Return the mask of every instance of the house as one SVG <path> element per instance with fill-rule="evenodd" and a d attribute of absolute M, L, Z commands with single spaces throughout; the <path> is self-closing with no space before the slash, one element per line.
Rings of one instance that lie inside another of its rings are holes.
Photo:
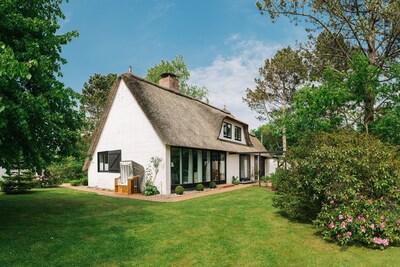
<path fill-rule="evenodd" d="M 159 85 L 147 81 L 130 73 L 125 73 L 118 78 L 110 91 L 103 116 L 94 134 L 89 151 L 91 158 L 85 161 L 84 170 L 88 170 L 88 178 L 89 186 L 108 189 L 114 189 L 114 179 L 120 175 L 120 161 L 131 160 L 146 168 L 149 164 L 152 157 L 158 157 L 162 159 L 156 179 L 154 183 L 157 187 L 161 194 L 170 194 L 176 186 L 193 187 L 199 183 L 207 184 L 211 181 L 218 183 L 232 183 L 232 176 L 239 177 L 242 182 L 249 181 L 258 175 L 262 176 L 274 171 L 275 166 L 263 146 L 257 138 L 249 133 L 248 125 L 238 120 L 227 110 L 220 109 L 180 93 L 176 77 L 172 74 L 163 74 Z"/>

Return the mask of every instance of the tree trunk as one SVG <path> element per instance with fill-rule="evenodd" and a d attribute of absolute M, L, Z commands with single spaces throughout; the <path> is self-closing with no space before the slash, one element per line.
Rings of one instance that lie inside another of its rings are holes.
<path fill-rule="evenodd" d="M 282 144 L 283 154 L 284 156 L 287 150 L 287 143 L 286 128 L 287 127 L 283 126 L 282 133 Z M 282 103 L 282 109 L 284 118 L 285 120 L 287 104 L 286 93 L 285 85 L 283 86 Z"/>

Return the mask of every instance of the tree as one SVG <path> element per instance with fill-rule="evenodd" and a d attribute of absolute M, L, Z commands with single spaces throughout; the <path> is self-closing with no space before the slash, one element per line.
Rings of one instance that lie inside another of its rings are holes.
<path fill-rule="evenodd" d="M 204 102 L 208 103 L 207 93 L 208 93 L 207 88 L 188 84 L 188 81 L 190 77 L 190 73 L 184 60 L 183 56 L 178 55 L 170 62 L 166 60 L 162 60 L 160 64 L 156 64 L 156 65 L 148 69 L 146 74 L 145 79 L 154 83 L 158 83 L 160 79 L 161 74 L 166 73 L 172 73 L 177 75 L 179 82 L 179 88 L 180 92 L 184 94 L 200 100 Z"/>
<path fill-rule="evenodd" d="M 278 132 L 275 128 L 276 128 L 274 124 L 270 123 L 270 124 L 261 125 L 256 129 L 251 131 L 262 143 L 265 148 L 269 151 L 281 151 L 282 149 L 282 132 Z"/>
<path fill-rule="evenodd" d="M 388 70 L 379 70 L 377 67 L 369 65 L 368 59 L 363 54 L 355 54 L 349 64 L 349 70 L 345 72 L 341 72 L 331 69 L 326 70 L 318 86 L 306 86 L 298 90 L 294 96 L 291 113 L 287 115 L 284 119 L 280 118 L 274 121 L 274 124 L 287 126 L 288 138 L 295 144 L 300 140 L 304 133 L 321 131 L 328 132 L 333 132 L 343 128 L 355 131 L 364 131 L 366 126 L 363 118 L 364 98 L 360 97 L 359 90 L 367 89 L 374 92 L 377 99 L 381 99 L 380 104 L 374 108 L 378 111 L 374 122 L 369 124 L 371 129 L 369 133 L 378 137 L 383 141 L 393 144 L 400 144 L 398 132 L 400 129 L 400 120 L 398 116 L 400 109 L 400 99 L 398 93 L 398 89 L 400 85 L 400 67 L 399 63 L 393 63 L 387 66 Z M 379 82 L 379 78 L 383 76 L 391 80 L 386 83 Z"/>
<path fill-rule="evenodd" d="M 0 2 L 0 91 L 1 99 L 0 106 L 2 110 L 0 114 L 0 166 L 9 170 L 13 168 L 40 168 L 47 165 L 53 158 L 71 153 L 74 149 L 75 142 L 79 137 L 79 130 L 82 124 L 82 116 L 77 110 L 78 94 L 56 79 L 61 75 L 61 65 L 67 62 L 60 55 L 62 46 L 78 35 L 76 31 L 61 34 L 57 34 L 59 20 L 65 18 L 60 8 L 61 0 L 39 0 L 35 1 L 25 0 L 9 0 Z"/>
<path fill-rule="evenodd" d="M 103 75 L 95 73 L 93 76 L 89 77 L 88 82 L 85 82 L 82 92 L 81 110 L 85 113 L 86 117 L 87 127 L 87 131 L 90 136 L 99 121 L 103 113 L 106 100 L 110 90 L 113 84 L 117 78 L 117 75 L 113 73 L 110 73 L 106 75 Z"/>
<path fill-rule="evenodd" d="M 303 84 L 307 77 L 307 69 L 303 60 L 298 51 L 294 51 L 289 46 L 278 51 L 273 58 L 265 60 L 265 66 L 259 69 L 260 78 L 255 79 L 256 86 L 255 90 L 247 88 L 246 93 L 246 97 L 242 100 L 253 110 L 254 110 L 260 114 L 259 119 L 262 120 L 271 120 L 271 116 L 278 113 L 284 117 L 287 109 L 291 104 L 293 95 L 299 86 Z M 282 129 L 282 145 L 283 151 L 287 151 L 286 136 L 286 128 L 283 124 Z"/>
<path fill-rule="evenodd" d="M 274 22 L 281 15 L 288 17 L 293 21 L 297 22 L 303 19 L 311 25 L 310 31 L 315 32 L 323 30 L 335 41 L 338 48 L 350 59 L 352 55 L 352 51 L 347 51 L 342 42 L 341 37 L 360 52 L 368 59 L 369 65 L 373 65 L 379 69 L 385 68 L 388 62 L 392 62 L 399 58 L 400 54 L 400 19 L 398 15 L 400 12 L 400 1 L 378 0 L 365 1 L 313 0 L 264 0 L 262 4 L 259 0 L 256 4 L 261 13 L 267 11 Z M 363 99 L 364 104 L 363 111 L 363 118 L 366 132 L 368 132 L 368 124 L 374 121 L 375 110 L 374 107 L 376 99 L 374 93 L 366 89 L 360 88 L 359 94 Z"/>

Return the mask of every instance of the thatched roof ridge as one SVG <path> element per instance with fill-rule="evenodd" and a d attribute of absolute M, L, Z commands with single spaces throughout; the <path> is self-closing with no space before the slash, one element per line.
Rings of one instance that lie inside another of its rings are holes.
<path fill-rule="evenodd" d="M 89 154 L 93 154 L 96 147 L 120 82 L 123 81 L 126 85 L 150 122 L 160 138 L 166 145 L 173 146 L 215 150 L 234 152 L 247 152 L 264 151 L 265 149 L 257 139 L 251 138 L 248 132 L 248 125 L 238 120 L 228 112 L 210 105 L 201 101 L 182 94 L 174 90 L 163 87 L 145 80 L 130 73 L 125 73 L 120 76 L 111 90 L 102 119 L 97 128 L 95 133 L 89 150 Z M 247 145 L 240 144 L 219 139 L 222 124 L 225 119 L 232 120 L 243 126 L 244 135 Z M 84 170 L 88 168 L 90 162 L 85 162 Z"/>

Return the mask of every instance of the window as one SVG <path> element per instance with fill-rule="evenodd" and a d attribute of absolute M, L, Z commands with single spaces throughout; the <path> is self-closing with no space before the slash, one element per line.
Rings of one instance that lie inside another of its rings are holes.
<path fill-rule="evenodd" d="M 108 151 L 98 152 L 98 172 L 120 172 L 121 151 L 122 150 L 116 150 L 114 151 Z"/>
<path fill-rule="evenodd" d="M 235 126 L 234 132 L 234 136 L 235 140 L 240 141 L 241 141 L 241 128 L 237 126 Z"/>
<path fill-rule="evenodd" d="M 101 172 L 108 172 L 109 168 L 108 161 L 108 152 L 99 152 L 98 155 L 98 171 Z"/>
<path fill-rule="evenodd" d="M 249 155 L 244 154 L 240 155 L 240 181 L 246 181 L 250 180 L 250 160 Z"/>
<path fill-rule="evenodd" d="M 191 187 L 198 183 L 206 183 L 212 181 L 220 183 L 226 183 L 226 153 L 217 151 L 194 149 L 171 147 L 171 188 L 174 189 L 176 185 L 182 185 L 187 187 Z"/>
<path fill-rule="evenodd" d="M 223 134 L 225 138 L 227 138 L 231 139 L 232 137 L 232 124 L 225 122 L 223 124 Z"/>

